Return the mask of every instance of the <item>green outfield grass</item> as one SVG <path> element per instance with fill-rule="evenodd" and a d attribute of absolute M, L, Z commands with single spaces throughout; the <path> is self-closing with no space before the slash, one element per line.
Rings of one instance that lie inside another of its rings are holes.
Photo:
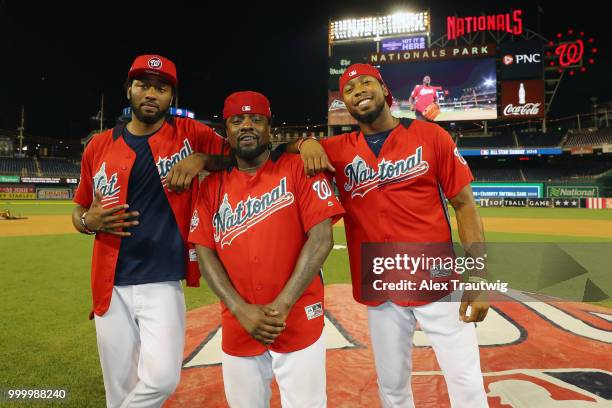
<path fill-rule="evenodd" d="M 69 201 L 46 201 L 25 200 L 21 201 L 0 201 L 0 211 L 7 209 L 11 211 L 12 215 L 22 215 L 26 216 L 35 215 L 53 215 L 70 214 L 75 204 Z"/>
<path fill-rule="evenodd" d="M 482 217 L 524 218 L 560 219 L 583 219 L 606 220 L 612 220 L 612 211 L 569 208 L 500 208 L 482 207 L 478 209 Z M 455 214 L 451 206 L 449 206 L 451 215 Z"/>
<path fill-rule="evenodd" d="M 96 345 L 94 324 L 87 319 L 91 304 L 89 274 L 92 237 L 76 234 L 22 237 L 0 237 L 0 274 L 3 298 L 0 307 L 2 318 L 0 322 L 0 369 L 2 373 L 0 388 L 65 388 L 70 392 L 69 402 L 56 405 L 64 407 L 95 407 L 104 405 L 104 392 Z M 612 211 L 560 209 L 483 208 L 480 213 L 485 217 L 580 219 L 612 220 Z M 0 201 L 0 210 L 8 208 L 12 213 L 26 216 L 41 215 L 63 215 L 69 217 L 74 204 L 67 202 L 14 202 Z M 489 242 L 611 242 L 605 239 L 537 234 L 495 233 L 491 232 L 486 235 Z M 347 249 L 334 249 L 324 265 L 324 278 L 326 284 L 350 282 Z M 201 288 L 189 288 L 185 290 L 188 310 L 217 301 L 216 297 L 204 283 Z M 343 227 L 334 227 L 336 245 L 346 245 Z"/>

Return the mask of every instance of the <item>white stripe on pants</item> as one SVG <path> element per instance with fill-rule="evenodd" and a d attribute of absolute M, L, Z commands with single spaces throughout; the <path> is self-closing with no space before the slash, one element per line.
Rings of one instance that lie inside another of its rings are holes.
<path fill-rule="evenodd" d="M 459 320 L 459 302 L 439 301 L 427 305 L 416 307 L 401 307 L 389 301 L 377 307 L 368 307 L 368 322 L 374 355 L 379 387 L 379 394 L 383 408 L 400 408 L 414 407 L 411 383 L 413 337 L 417 320 L 429 340 L 445 378 L 452 408 L 479 408 L 488 406 L 480 365 L 479 352 L 475 328 L 473 323 L 465 323 Z"/>
<path fill-rule="evenodd" d="M 176 388 L 179 382 L 182 362 L 185 333 L 185 304 L 183 290 L 179 281 L 113 287 L 110 309 L 101 317 L 95 315 L 95 320 L 98 348 L 103 375 L 108 408 L 139 408 L 160 407 Z"/>
<path fill-rule="evenodd" d="M 269 408 L 271 394 L 270 383 L 274 375 L 279 386 L 282 408 L 321 408 L 326 407 L 326 374 L 325 367 L 326 345 L 323 333 L 316 342 L 304 349 L 288 353 L 279 353 L 272 351 L 267 351 L 260 355 L 251 357 L 241 357 L 233 356 L 223 353 L 222 368 L 225 392 L 228 403 L 231 408 Z"/>

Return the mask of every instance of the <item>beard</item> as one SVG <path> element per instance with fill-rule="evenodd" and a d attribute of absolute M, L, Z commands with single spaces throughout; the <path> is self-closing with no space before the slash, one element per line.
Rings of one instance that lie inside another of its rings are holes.
<path fill-rule="evenodd" d="M 384 107 L 385 101 L 375 107 L 373 111 L 363 114 L 359 114 L 355 112 L 351 113 L 351 114 L 357 121 L 361 123 L 370 124 L 374 122 L 381 114 Z"/>
<path fill-rule="evenodd" d="M 163 110 L 159 109 L 155 114 L 146 114 L 142 111 L 140 107 L 135 105 L 130 98 L 130 103 L 131 109 L 137 119 L 142 122 L 149 125 L 157 123 L 161 119 L 167 115 L 169 108 Z"/>
<path fill-rule="evenodd" d="M 252 161 L 263 153 L 269 148 L 268 144 L 260 144 L 256 147 L 251 149 L 245 149 L 241 148 L 239 142 L 236 147 L 232 149 L 232 153 L 236 156 L 246 161 Z"/>

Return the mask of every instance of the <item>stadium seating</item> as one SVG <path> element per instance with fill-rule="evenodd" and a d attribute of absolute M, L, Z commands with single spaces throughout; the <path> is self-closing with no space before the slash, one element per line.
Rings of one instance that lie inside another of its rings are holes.
<path fill-rule="evenodd" d="M 49 176 L 78 176 L 80 172 L 80 167 L 72 161 L 66 159 L 52 158 L 40 158 L 39 161 L 40 168 L 43 174 Z"/>
<path fill-rule="evenodd" d="M 69 159 L 51 158 L 43 158 L 38 160 L 42 176 L 71 177 L 79 176 L 80 172 L 80 165 Z M 0 160 L 0 174 L 5 175 L 32 176 L 39 176 L 34 158 L 22 158 L 2 157 Z"/>
<path fill-rule="evenodd" d="M 600 145 L 605 143 L 612 144 L 612 131 L 609 129 L 598 129 L 590 128 L 592 129 L 574 130 L 570 130 L 565 141 L 564 146 L 569 147 L 592 146 Z"/>
<path fill-rule="evenodd" d="M 462 136 L 458 136 L 457 143 L 458 147 L 463 148 L 493 148 L 512 147 L 516 147 L 516 143 L 513 135 L 510 131 L 497 135 L 485 137 L 481 136 L 474 137 Z"/>
<path fill-rule="evenodd" d="M 517 133 L 518 145 L 521 147 L 552 147 L 559 146 L 563 137 L 563 134 L 557 133 L 551 133 L 545 134 L 537 132 L 530 133 Z"/>
<path fill-rule="evenodd" d="M 29 158 L 22 158 L 2 157 L 0 160 L 0 174 L 7 175 L 32 176 L 36 176 L 36 168 L 35 164 L 33 160 Z"/>
<path fill-rule="evenodd" d="M 496 168 L 488 167 L 484 168 L 472 167 L 471 169 L 476 181 L 483 182 L 515 181 L 522 181 L 521 175 L 520 171 L 518 167 L 510 168 L 511 167 L 505 168 L 504 167 Z"/>

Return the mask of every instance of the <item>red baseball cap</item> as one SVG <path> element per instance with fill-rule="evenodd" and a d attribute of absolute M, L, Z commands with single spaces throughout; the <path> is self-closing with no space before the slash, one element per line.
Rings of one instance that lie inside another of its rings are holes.
<path fill-rule="evenodd" d="M 129 79 L 136 78 L 145 75 L 156 75 L 162 77 L 174 87 L 177 83 L 177 73 L 175 64 L 170 60 L 164 57 L 157 55 L 139 55 L 134 61 L 129 71 L 128 76 Z"/>
<path fill-rule="evenodd" d="M 344 86 L 351 80 L 355 78 L 360 76 L 365 75 L 371 76 L 375 78 L 382 84 L 386 86 L 378 69 L 370 64 L 357 63 L 348 67 L 342 75 L 339 80 L 339 89 L 342 94 Z M 389 106 L 392 106 L 393 98 L 390 90 L 387 86 L 389 93 L 386 97 L 386 101 Z"/>
<path fill-rule="evenodd" d="M 240 91 L 231 94 L 226 99 L 224 103 L 223 114 L 223 120 L 235 115 L 246 114 L 259 114 L 270 118 L 271 116 L 270 104 L 268 99 L 261 93 L 250 91 Z"/>

